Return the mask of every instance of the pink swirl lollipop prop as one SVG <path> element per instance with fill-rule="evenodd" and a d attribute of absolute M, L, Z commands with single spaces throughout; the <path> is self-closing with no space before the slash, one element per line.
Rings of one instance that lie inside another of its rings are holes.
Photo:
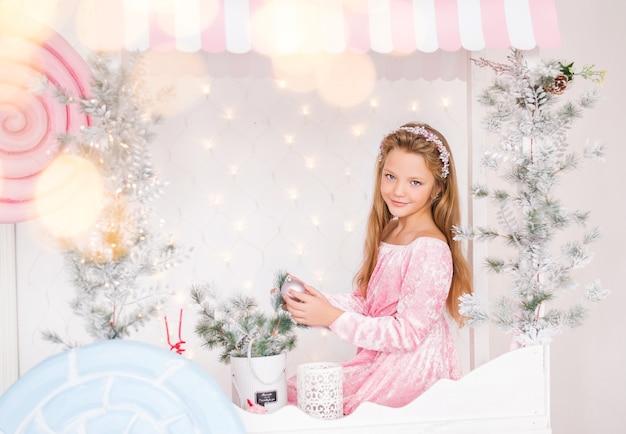
<path fill-rule="evenodd" d="M 76 132 L 83 126 L 89 125 L 89 118 L 80 111 L 77 104 L 64 105 L 48 94 L 36 95 L 29 91 L 29 86 L 34 78 L 44 76 L 50 84 L 57 87 L 78 98 L 84 98 L 88 93 L 88 85 L 91 73 L 87 64 L 65 39 L 49 28 L 17 13 L 11 13 L 0 16 L 0 223 L 15 223 L 36 217 L 35 188 L 38 176 L 60 152 L 56 134 Z M 55 190 L 53 185 L 49 190 Z"/>

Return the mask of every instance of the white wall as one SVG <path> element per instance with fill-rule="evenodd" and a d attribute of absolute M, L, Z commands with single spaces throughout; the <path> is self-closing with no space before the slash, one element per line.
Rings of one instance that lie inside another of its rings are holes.
<path fill-rule="evenodd" d="M 191 259 L 167 279 L 183 292 L 196 280 L 214 280 L 225 292 L 248 287 L 262 298 L 277 268 L 286 268 L 330 291 L 347 288 L 358 261 L 362 226 L 369 199 L 372 162 L 380 136 L 399 123 L 414 119 L 426 120 L 444 131 L 455 150 L 467 148 L 466 87 L 464 81 L 379 80 L 373 92 L 380 104 L 374 109 L 367 103 L 347 110 L 329 106 L 314 94 L 291 94 L 277 89 L 273 80 L 261 75 L 238 79 L 222 77 L 212 80 L 209 98 L 197 98 L 182 111 L 168 115 L 167 124 L 160 128 L 154 152 L 156 166 L 171 185 L 156 209 L 166 220 L 166 228 L 195 249 Z M 621 431 L 620 409 L 626 408 L 626 351 L 617 321 L 626 297 L 620 289 L 620 270 L 626 263 L 625 236 L 620 224 L 625 220 L 626 206 L 619 189 L 626 179 L 623 164 L 626 154 L 621 144 L 620 114 L 626 94 L 620 75 L 626 66 L 619 45 L 625 38 L 626 6 L 609 0 L 559 2 L 559 16 L 563 45 L 557 50 L 541 50 L 541 56 L 597 65 L 608 72 L 603 101 L 577 123 L 570 136 L 572 146 L 599 138 L 606 142 L 609 157 L 604 164 L 588 164 L 560 185 L 564 201 L 577 208 L 591 210 L 592 223 L 600 226 L 606 236 L 596 245 L 596 260 L 579 274 L 583 281 L 600 277 L 604 285 L 614 291 L 609 301 L 598 304 L 582 327 L 557 336 L 552 347 L 552 420 L 554 433 L 580 434 Z M 66 304 L 73 295 L 57 251 L 41 243 L 33 223 L 17 224 L 17 237 L 20 368 L 22 373 L 58 349 L 40 340 L 40 331 L 48 327 L 81 339 L 81 322 L 73 318 Z M 226 385 L 227 368 L 215 362 L 215 356 L 200 348 L 193 335 L 194 309 L 177 297 L 166 313 L 175 322 L 179 306 L 185 309 L 183 334 L 191 356 Z M 289 356 L 292 366 L 307 358 L 342 359 L 350 352 L 330 335 L 310 331 L 303 333 L 300 350 Z M 163 322 L 157 319 L 135 337 L 165 346 Z M 179 94 L 196 94 L 205 83 L 202 78 L 175 80 Z M 493 330 L 491 351 L 494 356 L 506 349 L 507 337 Z M 316 157 L 318 164 L 312 171 L 304 168 L 305 157 Z M 230 123 L 222 118 L 225 108 L 235 107 L 235 117 Z M 235 178 L 226 170 L 235 160 L 241 168 Z M 289 147 L 284 141 L 284 134 L 294 134 L 295 142 Z M 298 200 L 288 199 L 291 188 L 299 188 Z M 364 127 L 360 138 L 352 134 L 355 124 Z M 320 217 L 319 230 L 309 223 L 312 216 Z M 300 115 L 304 103 L 310 108 L 310 117 Z M 418 113 L 411 110 L 411 101 L 420 101 Z M 445 95 L 451 103 L 446 109 L 439 104 Z M 352 221 L 354 232 L 345 232 L 345 222 Z M 215 144 L 211 151 L 203 147 L 208 138 Z M 502 52 L 485 52 L 485 57 L 502 56 Z M 455 155 L 460 162 L 467 159 L 461 150 Z M 233 259 L 228 264 L 223 258 L 228 251 Z M 224 200 L 217 206 L 214 200 L 219 194 Z M 303 255 L 294 253 L 298 246 L 303 246 Z M 344 173 L 347 166 L 353 170 L 349 178 Z M 232 224 L 242 221 L 240 232 Z"/>
<path fill-rule="evenodd" d="M 191 76 L 184 71 L 166 74 L 158 62 L 148 66 L 152 86 L 173 86 L 176 95 L 166 104 L 165 122 L 156 128 L 157 138 L 152 149 L 155 168 L 169 185 L 155 205 L 156 215 L 165 220 L 164 231 L 169 232 L 183 245 L 194 249 L 180 267 L 163 275 L 163 281 L 177 292 L 161 312 L 168 317 L 170 330 L 177 331 L 179 309 L 183 309 L 183 332 L 186 354 L 215 376 L 226 392 L 230 391 L 229 367 L 216 361 L 218 352 L 203 349 L 193 330 L 198 317 L 189 297 L 190 285 L 211 282 L 226 296 L 242 289 L 255 295 L 269 310 L 268 296 L 276 271 L 284 268 L 326 292 L 350 292 L 353 276 L 361 260 L 364 228 L 370 204 L 373 171 L 380 140 L 389 130 L 411 120 L 428 122 L 446 134 L 458 164 L 462 191 L 468 191 L 468 149 L 466 115 L 467 82 L 460 80 L 425 80 L 419 77 L 376 80 L 368 97 L 355 106 L 342 107 L 326 101 L 316 92 L 298 93 L 282 89 L 271 75 L 270 65 L 263 57 L 252 55 L 201 56 L 209 72 L 240 68 L 247 73 Z M 17 224 L 17 262 L 19 341 L 19 366 L 22 373 L 61 349 L 41 339 L 42 330 L 53 329 L 69 341 L 88 342 L 81 319 L 74 316 L 68 306 L 75 293 L 60 253 L 42 239 L 37 221 Z M 303 361 L 346 361 L 355 351 L 324 330 L 302 330 L 297 350 L 288 354 L 288 373 L 295 373 L 295 366 Z M 163 318 L 159 316 L 132 337 L 168 348 Z M 380 56 L 374 64 L 382 77 L 388 76 L 394 62 Z M 465 366 L 470 366 L 466 331 L 457 332 Z M 461 59 L 457 76 L 464 75 L 465 53 L 458 53 L 451 57 Z M 396 67 L 409 67 L 411 60 L 397 60 Z"/>

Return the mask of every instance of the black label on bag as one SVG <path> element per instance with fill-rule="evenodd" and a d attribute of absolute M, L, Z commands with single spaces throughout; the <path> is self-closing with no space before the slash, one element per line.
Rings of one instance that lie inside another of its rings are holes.
<path fill-rule="evenodd" d="M 263 406 L 267 403 L 270 403 L 277 402 L 277 391 L 273 390 L 275 391 L 260 392 L 256 392 L 256 403 Z"/>

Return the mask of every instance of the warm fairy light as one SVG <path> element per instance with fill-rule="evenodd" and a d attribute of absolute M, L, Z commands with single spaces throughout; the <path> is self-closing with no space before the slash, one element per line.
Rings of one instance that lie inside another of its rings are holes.
<path fill-rule="evenodd" d="M 353 231 L 353 222 L 349 221 L 345 222 L 344 223 L 344 230 L 349 233 Z"/>
<path fill-rule="evenodd" d="M 241 234 L 243 231 L 245 227 L 245 225 L 244 221 L 239 221 L 234 224 L 234 230 L 239 234 Z"/>
<path fill-rule="evenodd" d="M 328 336 L 328 332 L 327 329 L 323 328 L 320 331 L 320 333 L 321 337 L 326 338 Z"/>
<path fill-rule="evenodd" d="M 176 300 L 178 304 L 183 304 L 186 298 L 185 293 L 182 291 L 177 291 L 176 294 Z"/>
<path fill-rule="evenodd" d="M 361 136 L 363 131 L 361 126 L 356 126 L 352 127 L 352 132 L 356 137 L 360 137 Z"/>
<path fill-rule="evenodd" d="M 218 206 L 222 204 L 223 202 L 223 197 L 220 195 L 216 195 L 211 198 L 210 197 L 210 201 L 213 205 Z"/>
<path fill-rule="evenodd" d="M 320 220 L 319 217 L 312 217 L 311 219 L 311 223 L 317 228 L 319 228 L 320 224 Z"/>
<path fill-rule="evenodd" d="M 184 354 L 184 358 L 185 356 L 188 360 L 192 360 L 195 355 L 195 353 L 193 349 L 187 349 Z"/>
<path fill-rule="evenodd" d="M 294 143 L 294 136 L 292 135 L 285 135 L 284 138 L 286 143 L 291 145 L 292 144 Z"/>
<path fill-rule="evenodd" d="M 298 191 L 295 189 L 290 189 L 288 193 L 289 194 L 289 198 L 295 201 L 296 200 L 298 199 Z"/>
<path fill-rule="evenodd" d="M 301 245 L 297 245 L 295 249 L 295 253 L 299 256 L 302 256 L 304 254 L 304 250 Z"/>
<path fill-rule="evenodd" d="M 202 90 L 204 95 L 207 96 L 210 94 L 211 89 L 210 85 L 204 85 Z"/>
<path fill-rule="evenodd" d="M 229 264 L 230 263 L 232 259 L 232 255 L 230 253 L 226 252 L 223 255 L 223 261 L 227 264 Z"/>
<path fill-rule="evenodd" d="M 238 167 L 235 165 L 231 165 L 229 168 L 231 175 L 236 176 L 238 172 Z"/>
<path fill-rule="evenodd" d="M 315 157 L 306 157 L 305 160 L 306 167 L 309 169 L 314 169 L 316 165 L 316 161 Z"/>
<path fill-rule="evenodd" d="M 272 63 L 273 77 L 279 77 L 284 83 L 284 88 L 295 92 L 304 93 L 317 90 L 319 81 L 324 80 L 328 78 L 328 66 L 332 58 L 328 53 L 316 52 L 310 52 L 306 53 L 302 53 L 283 55 L 274 55 L 271 57 Z"/>
<path fill-rule="evenodd" d="M 346 167 L 344 170 L 344 172 L 347 177 L 351 176 L 352 172 L 352 169 L 350 167 Z"/>
<path fill-rule="evenodd" d="M 208 150 L 212 150 L 214 146 L 213 141 L 208 139 L 204 141 L 204 148 Z"/>
<path fill-rule="evenodd" d="M 376 99 L 372 98 L 371 100 L 370 98 L 370 107 L 373 108 L 379 107 L 378 106 L 378 101 Z"/>
<path fill-rule="evenodd" d="M 285 89 L 287 87 L 287 83 L 286 80 L 282 79 L 277 81 L 277 86 L 281 89 Z"/>
<path fill-rule="evenodd" d="M 446 108 L 448 108 L 450 104 L 449 99 L 447 98 L 442 98 L 441 102 L 443 107 Z"/>
<path fill-rule="evenodd" d="M 305 105 L 305 106 L 302 107 L 301 110 L 302 115 L 307 116 L 311 113 L 310 112 L 309 107 Z"/>
<path fill-rule="evenodd" d="M 419 108 L 419 104 L 416 102 L 411 102 L 410 105 L 410 110 L 414 112 L 416 112 Z"/>
<path fill-rule="evenodd" d="M 245 280 L 242 284 L 243 289 L 244 289 L 247 291 L 251 291 L 253 288 L 253 282 L 250 280 Z"/>
<path fill-rule="evenodd" d="M 226 110 L 224 114 L 224 117 L 225 119 L 230 121 L 231 120 L 234 118 L 234 114 L 233 110 Z"/>

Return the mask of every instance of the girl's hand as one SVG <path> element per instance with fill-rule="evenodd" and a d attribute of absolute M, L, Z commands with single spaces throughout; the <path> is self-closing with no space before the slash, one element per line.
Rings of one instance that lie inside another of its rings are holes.
<path fill-rule="evenodd" d="M 305 325 L 315 327 L 315 326 L 326 327 L 330 326 L 344 311 L 335 307 L 331 304 L 323 294 L 307 284 L 304 284 L 306 292 L 302 293 L 291 290 L 289 295 L 282 297 L 285 301 L 286 310 L 290 312 L 295 322 Z"/>

